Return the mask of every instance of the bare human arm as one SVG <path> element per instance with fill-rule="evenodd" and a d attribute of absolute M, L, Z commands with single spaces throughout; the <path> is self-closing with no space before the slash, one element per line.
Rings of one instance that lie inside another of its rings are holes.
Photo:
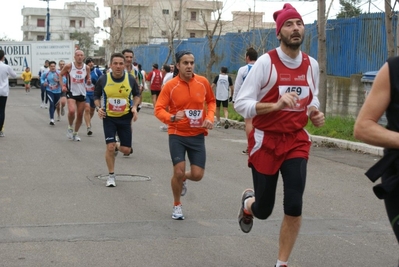
<path fill-rule="evenodd" d="M 385 63 L 379 71 L 373 83 L 371 90 L 364 103 L 357 117 L 354 128 L 354 137 L 368 144 L 388 148 L 399 149 L 399 133 L 394 131 L 389 130 L 377 123 L 379 119 L 387 108 L 391 100 L 390 93 L 391 87 L 388 63 Z"/>
<path fill-rule="evenodd" d="M 60 78 L 60 84 L 61 87 L 63 92 L 66 92 L 67 90 L 67 89 L 62 78 L 60 77 L 64 77 L 64 75 L 65 75 L 70 72 L 70 71 L 72 67 L 72 63 L 69 63 L 65 65 L 59 74 Z"/>

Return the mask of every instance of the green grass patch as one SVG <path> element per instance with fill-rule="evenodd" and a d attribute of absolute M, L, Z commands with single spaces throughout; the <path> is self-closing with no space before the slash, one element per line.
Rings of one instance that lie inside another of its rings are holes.
<path fill-rule="evenodd" d="M 337 117 L 327 116 L 325 120 L 325 124 L 323 127 L 317 128 L 311 123 L 309 122 L 305 128 L 311 135 L 315 135 L 328 137 L 346 140 L 360 142 L 353 137 L 353 131 L 355 119 L 350 117 Z"/>
<path fill-rule="evenodd" d="M 308 124 L 305 128 L 311 135 L 315 135 L 328 137 L 340 139 L 344 140 L 360 142 L 353 137 L 353 130 L 355 119 L 350 117 L 339 117 L 327 116 L 325 122 L 325 126 L 318 128 L 314 127 L 310 120 Z M 233 107 L 233 103 L 229 103 L 228 111 L 229 113 L 229 119 L 238 121 L 242 122 L 244 121 L 243 117 L 236 112 Z M 143 102 L 152 103 L 150 91 L 146 91 L 142 93 L 143 97 Z M 221 107 L 221 117 L 223 117 L 223 110 Z"/>

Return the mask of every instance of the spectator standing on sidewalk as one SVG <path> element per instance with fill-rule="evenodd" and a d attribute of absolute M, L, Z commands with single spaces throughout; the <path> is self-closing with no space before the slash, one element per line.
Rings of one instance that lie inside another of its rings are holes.
<path fill-rule="evenodd" d="M 9 93 L 9 77 L 14 78 L 18 77 L 17 76 L 17 75 L 10 66 L 9 66 L 4 63 L 5 59 L 5 54 L 4 50 L 0 50 L 0 137 L 5 137 L 4 132 L 3 130 L 5 118 L 5 112 L 6 104 Z"/>

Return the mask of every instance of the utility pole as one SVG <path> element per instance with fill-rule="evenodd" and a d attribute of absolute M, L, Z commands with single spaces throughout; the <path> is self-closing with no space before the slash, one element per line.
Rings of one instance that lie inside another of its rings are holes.
<path fill-rule="evenodd" d="M 179 26 L 178 33 L 178 40 L 180 44 L 181 34 L 182 18 L 182 0 L 180 0 L 179 9 L 179 24 L 178 28 Z"/>
<path fill-rule="evenodd" d="M 326 10 L 326 5 L 325 0 L 318 0 L 318 52 L 319 74 L 319 91 L 320 111 L 326 114 L 327 90 L 327 70 L 326 57 L 327 59 L 326 52 L 326 18 L 325 14 Z"/>
<path fill-rule="evenodd" d="M 254 0 L 254 4 L 253 15 L 253 31 L 252 29 L 253 33 L 253 42 L 252 46 L 255 46 L 255 9 L 256 5 L 255 7 L 256 0 Z"/>
<path fill-rule="evenodd" d="M 139 45 L 141 45 L 141 4 L 139 4 L 139 9 L 138 7 L 139 11 L 138 9 L 139 13 Z"/>
<path fill-rule="evenodd" d="M 122 51 L 124 48 L 124 32 L 125 24 L 124 26 L 125 22 L 124 9 L 125 9 L 124 6 L 124 0 L 122 0 L 122 21 L 121 26 L 122 24 L 121 31 L 121 35 Z"/>
<path fill-rule="evenodd" d="M 46 35 L 46 41 L 50 41 L 50 35 L 51 37 L 50 30 L 50 16 L 49 1 L 56 1 L 54 0 L 40 0 L 43 1 L 47 2 L 47 13 L 46 17 L 47 23 L 46 21 L 47 26 Z"/>

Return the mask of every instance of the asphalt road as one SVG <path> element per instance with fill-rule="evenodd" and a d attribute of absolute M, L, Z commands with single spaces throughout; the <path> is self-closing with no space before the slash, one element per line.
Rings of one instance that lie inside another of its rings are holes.
<path fill-rule="evenodd" d="M 159 130 L 160 123 L 153 115 L 153 110 L 147 107 L 140 112 L 138 121 L 133 124 L 134 154 L 129 157 L 118 156 L 116 160 L 117 188 L 106 188 L 101 175 L 107 174 L 104 156 L 105 148 L 101 122 L 95 114 L 93 121 L 94 136 L 86 137 L 84 125 L 81 132 L 82 142 L 74 142 L 66 139 L 66 116 L 54 126 L 49 125 L 48 110 L 40 108 L 40 90 L 34 88 L 29 95 L 17 87 L 11 89 L 6 110 L 5 137 L 0 139 L 0 266 L 152 266 L 156 267 L 181 266 L 274 266 L 277 258 L 279 228 L 282 216 L 282 189 L 280 180 L 274 212 L 267 221 L 255 220 L 253 230 L 248 234 L 241 233 L 237 221 L 237 216 L 242 190 L 252 186 L 250 171 L 246 164 L 246 157 L 240 153 L 245 147 L 245 131 L 233 129 L 213 129 L 206 139 L 207 161 L 205 176 L 200 183 L 188 182 L 188 193 L 182 200 L 185 221 L 175 221 L 171 219 L 173 199 L 170 187 L 172 168 L 168 147 L 167 134 Z M 388 221 L 383 204 L 372 192 L 372 183 L 364 176 L 365 172 L 379 157 L 344 150 L 313 147 L 308 166 L 307 186 L 304 197 L 303 224 L 301 232 L 289 262 L 289 267 L 382 266 L 398 266 L 398 245 Z"/>

